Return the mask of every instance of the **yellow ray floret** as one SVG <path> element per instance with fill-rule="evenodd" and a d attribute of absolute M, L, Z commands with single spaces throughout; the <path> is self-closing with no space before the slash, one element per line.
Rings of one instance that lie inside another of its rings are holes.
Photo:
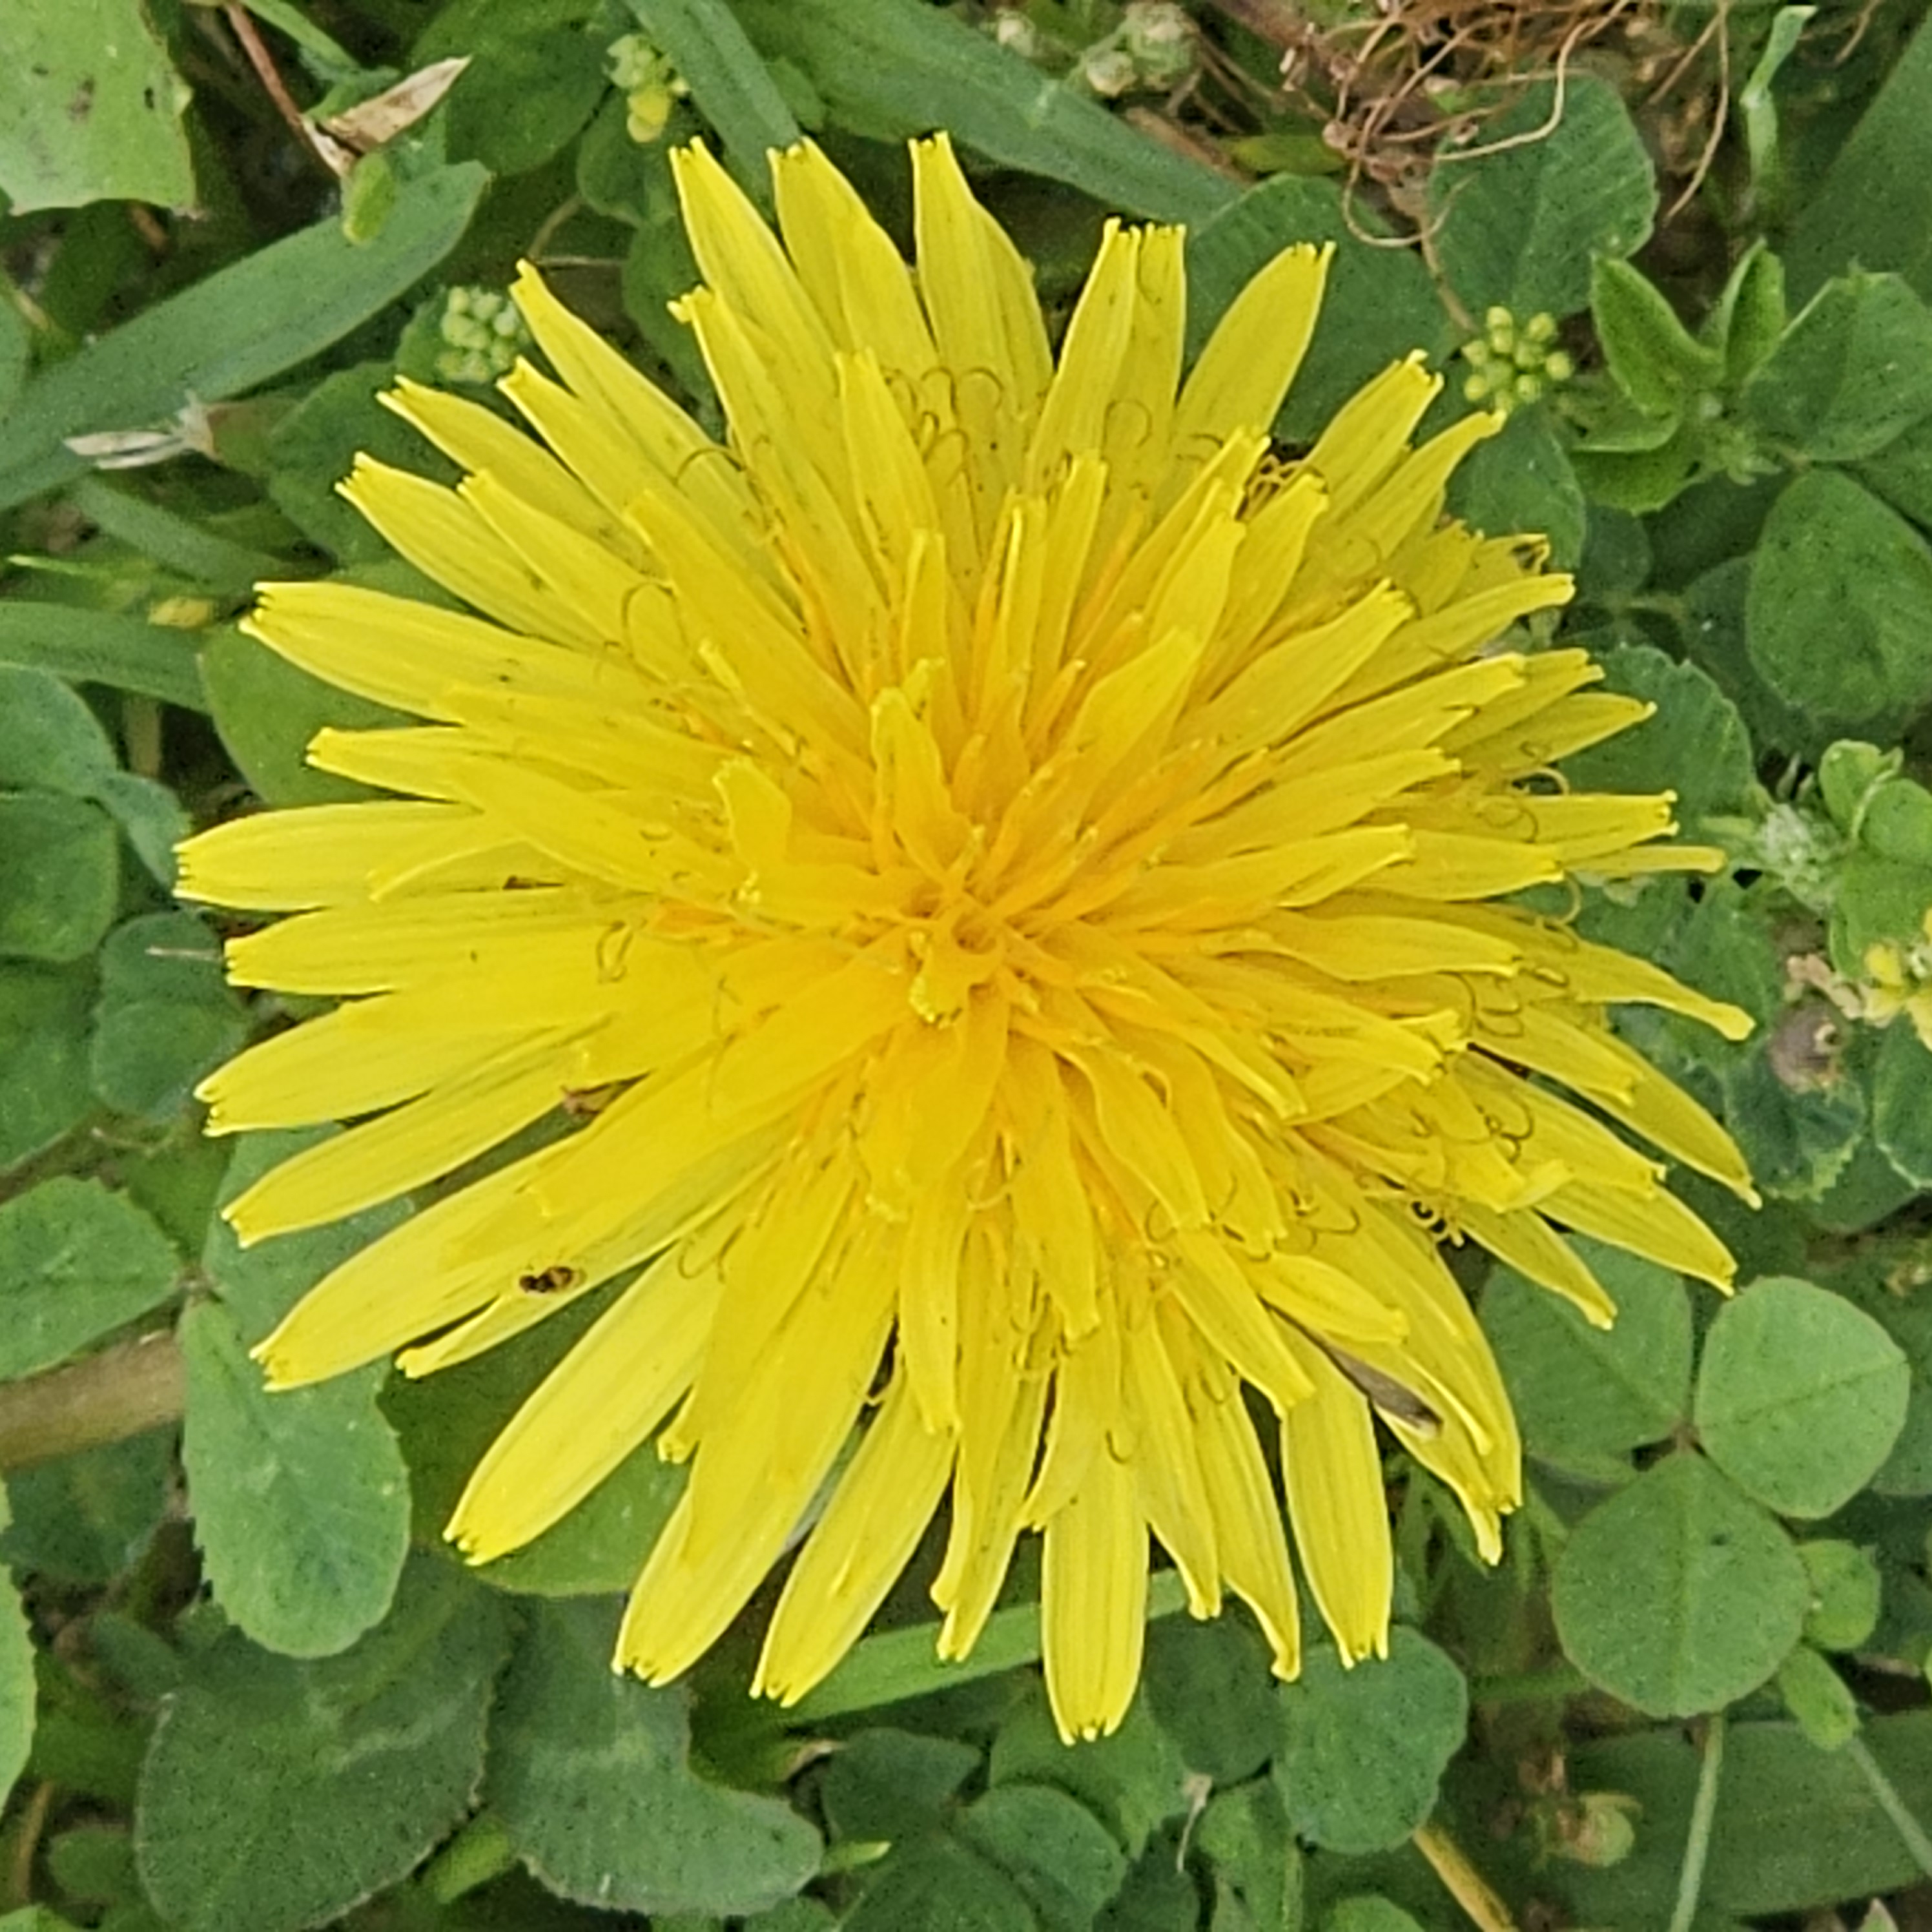
<path fill-rule="evenodd" d="M 772 158 L 778 232 L 700 148 L 674 164 L 702 286 L 680 304 L 724 406 L 716 440 L 523 270 L 514 292 L 542 355 L 503 381 L 510 416 L 405 382 L 390 406 L 465 473 L 453 489 L 364 458 L 344 494 L 466 612 L 332 582 L 268 586 L 247 627 L 266 648 L 416 722 L 317 737 L 312 758 L 389 796 L 236 819 L 182 848 L 184 894 L 275 920 L 230 944 L 235 982 L 341 1003 L 246 1050 L 203 1084 L 214 1132 L 351 1122 L 258 1180 L 224 1210 L 244 1240 L 265 1240 L 442 1181 L 446 1192 L 322 1281 L 256 1350 L 274 1386 L 296 1386 L 397 1352 L 410 1374 L 469 1360 L 588 1294 L 609 1299 L 482 1460 L 448 1528 L 474 1562 L 539 1535 L 647 1442 L 688 1474 L 625 1616 L 619 1662 L 658 1681 L 691 1665 L 800 1543 L 764 1640 L 757 1688 L 790 1701 L 837 1665 L 943 1510 L 941 1654 L 972 1648 L 1025 1534 L 1042 1534 L 1045 1678 L 1065 1736 L 1110 1731 L 1134 1696 L 1156 1545 L 1204 1617 L 1234 1592 L 1254 1609 L 1283 1676 L 1300 1667 L 1298 1567 L 1345 1660 L 1385 1652 L 1394 1582 L 1378 1424 L 1459 1496 L 1486 1556 L 1521 1492 L 1516 1426 L 1482 1334 L 1424 1226 L 1470 1238 L 1605 1324 L 1614 1304 L 1567 1238 L 1581 1232 L 1724 1286 L 1731 1259 L 1664 1184 L 1674 1160 L 1750 1196 L 1749 1174 L 1724 1129 L 1621 1038 L 1610 1009 L 1634 1000 L 1740 1035 L 1737 1011 L 1508 901 L 1526 886 L 1712 863 L 1670 838 L 1672 802 L 1564 790 L 1552 766 L 1646 714 L 1604 692 L 1585 653 L 1528 644 L 1569 592 L 1534 541 L 1444 519 L 1450 472 L 1497 422 L 1469 416 L 1417 446 L 1440 382 L 1414 356 L 1377 376 L 1292 461 L 1269 433 L 1315 328 L 1330 250 L 1294 247 L 1262 268 L 1187 369 L 1180 235 L 1113 225 L 1056 352 L 1019 251 L 982 208 L 943 136 L 914 147 L 912 266 L 811 146 Z M 514 1161 L 447 1179 L 533 1128 Z"/>

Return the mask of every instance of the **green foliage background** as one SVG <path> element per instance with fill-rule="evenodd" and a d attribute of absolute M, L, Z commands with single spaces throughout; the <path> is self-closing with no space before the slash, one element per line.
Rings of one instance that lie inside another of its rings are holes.
<path fill-rule="evenodd" d="M 1708 169 L 1686 203 L 1662 210 L 1657 110 L 1610 52 L 1505 100 L 1472 152 L 1447 143 L 1405 209 L 1426 245 L 1402 248 L 1277 88 L 1268 4 L 1191 4 L 1178 41 L 1106 0 L 1030 0 L 1004 16 L 899 0 L 10 0 L 0 15 L 0 1552 L 20 1589 L 0 1610 L 0 1929 L 718 1928 L 772 1932 L 1374 1932 L 1780 1926 L 1888 1895 L 1898 1924 L 1931 1926 L 1932 1052 L 1872 1006 L 1874 948 L 1924 946 L 1932 877 L 1932 35 L 1924 0 L 1661 8 L 1660 27 L 1729 74 Z M 1586 898 L 1578 924 L 1751 1011 L 1757 1031 L 1735 1047 L 1659 1014 L 1630 1017 L 1631 1037 L 1727 1120 L 1767 1196 L 1757 1214 L 1685 1180 L 1743 1264 L 1731 1303 L 1620 1253 L 1594 1258 L 1624 1311 L 1606 1334 L 1509 1272 L 1459 1255 L 1520 1408 L 1532 1465 L 1501 1568 L 1480 1567 L 1449 1498 L 1393 1454 L 1400 1616 L 1388 1660 L 1344 1672 L 1316 1634 L 1302 1680 L 1281 1687 L 1240 1614 L 1197 1627 L 1157 1576 L 1143 1692 L 1116 1738 L 1067 1750 L 1046 1712 L 1024 1574 L 969 1666 L 934 1665 L 921 1560 L 854 1657 L 792 1712 L 746 1700 L 750 1643 L 731 1639 L 684 1684 L 654 1691 L 608 1671 L 617 1598 L 669 1508 L 676 1478 L 645 1450 L 533 1547 L 472 1574 L 440 1546 L 438 1528 L 471 1461 L 589 1310 L 424 1384 L 388 1384 L 380 1368 L 270 1399 L 246 1348 L 384 1214 L 241 1253 L 212 1212 L 291 1138 L 204 1142 L 189 1090 L 201 1073 L 292 1007 L 224 986 L 215 922 L 171 903 L 172 842 L 237 806 L 356 796 L 302 763 L 313 731 L 380 715 L 268 657 L 234 628 L 258 578 L 326 574 L 426 592 L 331 493 L 356 450 L 433 463 L 374 398 L 399 373 L 482 390 L 517 344 L 500 292 L 523 254 L 709 421 L 716 400 L 666 302 L 694 279 L 669 186 L 668 146 L 706 130 L 756 193 L 766 148 L 810 130 L 902 227 L 906 135 L 949 128 L 1064 314 L 1108 211 L 1186 223 L 1195 343 L 1256 266 L 1292 240 L 1337 242 L 1330 304 L 1277 433 L 1292 447 L 1390 358 L 1422 346 L 1451 372 L 1442 415 L 1504 394 L 1510 423 L 1465 469 L 1456 508 L 1486 530 L 1541 530 L 1580 588 L 1560 628 L 1657 714 L 1569 768 L 1589 784 L 1676 790 L 1686 830 L 1730 855 L 1714 880 L 1664 877 Z M 313 124 L 449 57 L 470 63 L 442 104 L 377 142 L 335 121 L 339 179 L 280 118 L 237 38 L 256 37 Z M 1243 82 L 1232 133 L 1188 105 L 1203 70 Z"/>

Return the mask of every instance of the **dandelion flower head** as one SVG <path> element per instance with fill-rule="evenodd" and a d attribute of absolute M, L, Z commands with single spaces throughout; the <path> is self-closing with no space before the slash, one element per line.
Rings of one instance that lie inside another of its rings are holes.
<path fill-rule="evenodd" d="M 412 1375 L 466 1360 L 599 1290 L 605 1306 L 483 1457 L 448 1532 L 478 1562 L 538 1535 L 650 1438 L 688 1475 L 628 1602 L 617 1661 L 661 1682 L 703 1654 L 802 1534 L 763 1643 L 758 1688 L 792 1700 L 834 1666 L 945 1507 L 940 1652 L 970 1651 L 1025 1533 L 1042 1533 L 1042 1647 L 1052 1708 L 1069 1737 L 1113 1728 L 1138 1678 L 1153 1534 L 1201 1616 L 1240 1596 L 1292 1675 L 1300 1638 L 1294 1562 L 1346 1660 L 1385 1648 L 1393 1573 L 1376 1420 L 1458 1495 L 1488 1555 L 1519 1492 L 1519 1442 L 1496 1364 L 1436 1244 L 1470 1240 L 1606 1322 L 1612 1304 L 1566 1234 L 1586 1234 L 1721 1285 L 1732 1264 L 1636 1143 L 1749 1192 L 1731 1140 L 1611 1030 L 1606 1007 L 1640 1000 L 1739 1033 L 1744 1016 L 1512 902 L 1528 886 L 1712 862 L 1671 844 L 1670 800 L 1572 790 L 1553 765 L 1644 716 L 1575 649 L 1503 649 L 1498 640 L 1569 594 L 1533 539 L 1483 538 L 1443 516 L 1450 473 L 1498 419 L 1478 414 L 1415 442 L 1438 382 L 1413 357 L 1372 380 L 1294 460 L 1269 435 L 1315 322 L 1327 254 L 1293 247 L 1254 278 L 1184 375 L 1182 234 L 1112 226 L 1055 355 L 1024 263 L 938 138 L 914 146 L 915 270 L 813 147 L 773 156 L 778 233 L 701 148 L 676 158 L 701 286 L 682 302 L 729 423 L 719 445 L 525 271 L 514 295 L 548 369 L 522 361 L 499 386 L 532 436 L 485 406 L 404 382 L 392 406 L 466 473 L 454 490 L 364 459 L 344 490 L 400 552 L 475 614 L 330 581 L 266 586 L 250 628 L 297 665 L 423 722 L 318 736 L 310 760 L 387 796 L 241 818 L 184 846 L 185 894 L 278 919 L 230 945 L 233 980 L 340 1004 L 242 1052 L 205 1083 L 214 1132 L 356 1122 L 268 1172 L 226 1210 L 245 1241 L 332 1221 L 444 1177 L 549 1117 L 564 1129 L 416 1214 L 325 1277 L 256 1352 L 280 1387 L 391 1354 Z"/>

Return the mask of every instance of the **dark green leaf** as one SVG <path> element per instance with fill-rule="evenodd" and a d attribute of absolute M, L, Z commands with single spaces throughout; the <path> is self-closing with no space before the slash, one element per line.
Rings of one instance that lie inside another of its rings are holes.
<path fill-rule="evenodd" d="M 1757 429 L 1774 444 L 1812 460 L 1847 462 L 1874 456 L 1932 410 L 1932 312 L 1898 276 L 1859 274 L 1831 281 L 1798 316 L 1742 392 L 1744 412 Z"/>
<path fill-rule="evenodd" d="M 1358 234 L 1363 217 L 1346 208 L 1342 190 L 1332 183 L 1286 175 L 1252 188 L 1190 231 L 1186 248 L 1190 350 L 1197 354 L 1227 308 L 1256 273 L 1284 248 L 1298 243 L 1333 243 L 1336 250 L 1315 334 L 1276 427 L 1288 441 L 1312 442 L 1342 403 L 1389 364 L 1418 348 L 1444 355 L 1454 340 L 1450 325 L 1426 269 L 1412 251 L 1374 245 Z"/>
<path fill-rule="evenodd" d="M 90 1103 L 87 1074 L 88 1026 L 92 994 L 92 973 L 0 964 L 0 1088 L 6 1102 L 0 1109 L 0 1170 L 10 1167 L 44 1148 L 80 1120 Z"/>
<path fill-rule="evenodd" d="M 1688 838 L 1698 838 L 1712 818 L 1750 816 L 1758 792 L 1750 736 L 1736 707 L 1704 671 L 1648 646 L 1626 646 L 1601 656 L 1605 688 L 1651 702 L 1656 714 L 1647 722 L 1564 759 L 1562 769 L 1573 784 L 1580 789 L 1620 792 L 1676 792 L 1678 820 Z"/>
<path fill-rule="evenodd" d="M 1786 328 L 1788 317 L 1784 267 L 1780 258 L 1759 241 L 1738 260 L 1705 326 L 1703 334 L 1722 353 L 1726 386 L 1733 389 L 1746 381 L 1770 354 Z"/>
<path fill-rule="evenodd" d="M 1628 256 L 1648 237 L 1658 202 L 1652 167 L 1643 142 L 1615 88 L 1600 80 L 1572 76 L 1562 99 L 1562 119 L 1545 134 L 1558 100 L 1552 84 L 1533 86 L 1507 113 L 1483 124 L 1468 160 L 1458 160 L 1455 145 L 1445 145 L 1430 176 L 1429 193 L 1438 261 L 1464 307 L 1474 315 L 1498 304 L 1522 318 L 1544 311 L 1562 318 L 1582 309 L 1589 298 L 1593 258 Z"/>
<path fill-rule="evenodd" d="M 1201 222 L 1232 200 L 1236 191 L 1216 173 L 1159 145 L 956 18 L 912 0 L 742 0 L 733 8 L 765 57 L 788 58 L 808 76 L 832 116 L 856 132 L 892 141 L 944 128 L 956 140 L 995 163 L 1066 183 L 1105 203 L 1160 220 Z"/>
<path fill-rule="evenodd" d="M 173 1249 L 154 1222 L 132 1203 L 95 1183 L 61 1175 L 0 1206 L 0 1378 L 14 1378 L 56 1364 L 168 1298 L 175 1287 L 177 1265 Z"/>
<path fill-rule="evenodd" d="M 328 1921 L 409 1872 L 470 1808 L 482 1772 L 486 1717 L 504 1646 L 500 1600 L 469 1585 L 454 1567 L 426 1556 L 414 1563 L 392 1616 L 351 1651 L 324 1662 L 304 1664 L 272 1656 L 230 1633 L 192 1664 L 188 1684 L 166 1705 L 142 1773 L 135 1846 L 143 1883 L 155 1906 L 184 1932 L 292 1932 Z"/>
<path fill-rule="evenodd" d="M 1478 445 L 1460 466 L 1451 482 L 1448 505 L 1451 512 L 1476 530 L 1491 537 L 1526 533 L 1547 538 L 1552 567 L 1570 569 L 1580 559 L 1584 538 L 1585 508 L 1582 488 L 1546 410 L 1538 406 L 1514 410 L 1500 434 Z"/>
<path fill-rule="evenodd" d="M 1112 1836 L 1088 1810 L 1060 1791 L 1045 1785 L 1005 1784 L 989 1792 L 962 1814 L 956 1827 L 960 1836 L 1006 1874 L 1030 1904 L 1042 1932 L 1086 1932 L 1100 1909 L 1121 1885 L 1127 1864 Z"/>
<path fill-rule="evenodd" d="M 262 248 L 152 308 L 32 379 L 8 422 L 7 455 L 0 471 L 0 507 L 20 502 L 82 473 L 87 464 L 64 446 L 64 439 L 87 433 L 140 428 L 172 419 L 190 394 L 204 404 L 240 394 L 328 346 L 397 298 L 443 259 L 464 233 L 488 178 L 481 167 L 469 164 L 439 170 L 406 184 L 380 237 L 360 246 L 350 242 L 332 219 Z"/>
<path fill-rule="evenodd" d="M 536 1607 L 506 1681 L 493 1727 L 488 1796 L 526 1864 L 554 1892 L 607 1910 L 725 1915 L 759 1911 L 797 1891 L 817 1869 L 820 1844 L 809 1826 L 782 1802 L 706 1784 L 689 1769 L 686 1692 L 681 1688 L 654 1689 L 610 1670 L 616 1622 L 612 1606 L 584 1601 Z"/>
<path fill-rule="evenodd" d="M 790 147 L 800 139 L 800 129 L 759 56 L 724 0 L 630 0 L 632 10 L 654 44 L 669 56 L 698 107 L 721 138 L 735 172 L 767 206 L 771 203 L 768 152 Z"/>
<path fill-rule="evenodd" d="M 26 667 L 74 682 L 98 683 L 156 698 L 194 711 L 207 710 L 189 634 L 112 614 L 24 600 L 0 601 L 0 665 Z"/>
<path fill-rule="evenodd" d="M 119 848 L 112 820 L 91 802 L 47 792 L 0 793 L 0 956 L 60 964 L 80 959 L 94 948 L 112 920 L 119 890 Z"/>
<path fill-rule="evenodd" d="M 1039 1932 L 1039 1922 L 1025 1897 L 1003 1873 L 952 1836 L 934 1833 L 896 1852 L 879 1867 L 855 1908 L 842 1922 L 844 1932 Z"/>
<path fill-rule="evenodd" d="M 1403 1842 L 1431 1814 L 1443 1770 L 1463 1740 L 1468 1720 L 1468 1693 L 1462 1674 L 1447 1656 L 1418 1632 L 1400 1625 L 1391 1631 L 1388 1658 L 1343 1667 L 1333 1650 L 1324 1646 L 1308 1656 L 1300 1680 L 1280 1688 L 1283 1739 L 1273 1772 L 1297 1834 L 1331 1850 L 1357 1855 L 1384 1850 Z"/>
<path fill-rule="evenodd" d="M 1880 1048 L 1871 1077 L 1872 1132 L 1880 1147 L 1900 1172 L 1922 1188 L 1932 1188 L 1932 1054 L 1908 1024 L 1895 1023 L 1887 1030 Z"/>
<path fill-rule="evenodd" d="M 0 665 L 0 789 L 36 788 L 81 797 L 91 796 L 100 778 L 117 764 L 112 743 L 87 704 L 58 678 L 45 671 Z"/>
<path fill-rule="evenodd" d="M 1302 1922 L 1303 1861 L 1276 1781 L 1259 1779 L 1214 1796 L 1202 1816 L 1196 1838 L 1203 1852 L 1214 1861 L 1217 1874 L 1234 1890 L 1258 1932 L 1298 1932 Z"/>
<path fill-rule="evenodd" d="M 190 94 L 172 69 L 139 0 L 10 0 L 0 20 L 0 185 L 16 214 L 122 198 L 181 208 L 194 200 L 194 182 L 182 116 Z"/>
<path fill-rule="evenodd" d="M 1670 1457 L 1598 1506 L 1574 1529 L 1555 1569 L 1552 1602 L 1558 1635 L 1570 1658 L 1600 1688 L 1655 1717 L 1685 1716 L 1721 1708 L 1766 1681 L 1797 1641 L 1810 1593 L 1804 1568 L 1783 1530 L 1700 1456 L 1685 1453 Z"/>
<path fill-rule="evenodd" d="M 1875 1322 L 1841 1298 L 1795 1279 L 1756 1282 L 1720 1311 L 1706 1341 L 1696 1397 L 1695 1420 L 1706 1451 L 1746 1491 L 1780 1514 L 1808 1518 L 1828 1516 L 1851 1498 L 1882 1463 L 1904 1426 L 1910 1378 L 1904 1354 Z"/>
<path fill-rule="evenodd" d="M 1258 1772 L 1271 1752 L 1276 1697 L 1268 1646 L 1250 1619 L 1232 1611 L 1208 1622 L 1174 1617 L 1149 1626 L 1142 1676 L 1145 1700 L 1161 1727 L 1174 1742 L 1189 1771 L 1209 1777 L 1217 1786 L 1236 1784 Z"/>
<path fill-rule="evenodd" d="M 26 1616 L 11 1586 L 0 1582 L 0 1802 L 4 1802 L 27 1761 L 34 1731 L 35 1688 L 32 1645 Z"/>
<path fill-rule="evenodd" d="M 1607 1330 L 1594 1328 L 1570 1303 L 1504 1266 L 1495 1268 L 1483 1292 L 1480 1316 L 1506 1378 L 1528 1449 L 1539 1457 L 1586 1475 L 1618 1479 L 1628 1472 L 1623 1459 L 1630 1449 L 1667 1438 L 1688 1412 L 1693 1335 L 1689 1300 L 1681 1277 L 1650 1262 L 1582 1238 L 1571 1238 L 1618 1306 L 1618 1319 Z"/>
<path fill-rule="evenodd" d="M 1796 478 L 1780 494 L 1767 520 L 1752 568 L 1745 620 L 1750 658 L 1778 696 L 1820 718 L 1854 723 L 1879 716 L 1914 710 L 1932 697 L 1932 549 L 1902 518 L 1846 474 L 1816 469 Z"/>
<path fill-rule="evenodd" d="M 979 1751 L 962 1741 L 881 1727 L 860 1731 L 844 1741 L 826 1770 L 820 1794 L 827 1821 L 837 1838 L 892 1843 L 907 1839 L 938 1822 L 942 1812 L 980 1762 Z"/>
<path fill-rule="evenodd" d="M 1358 1895 L 1336 1901 L 1322 1921 L 1322 1932 L 1423 1932 L 1417 1921 L 1400 1907 L 1379 1896 Z"/>
<path fill-rule="evenodd" d="M 1877 454 L 1858 466 L 1856 475 L 1869 488 L 1923 529 L 1932 529 L 1932 418 L 1925 419 L 1904 432 Z"/>
<path fill-rule="evenodd" d="M 530 172 L 556 155 L 581 130 L 608 88 L 602 49 L 586 34 L 556 27 L 521 8 L 497 8 L 482 17 L 478 36 L 461 50 L 472 61 L 451 93 L 446 113 L 450 153 L 459 160 L 477 161 L 496 175 L 512 176 Z"/>
<path fill-rule="evenodd" d="M 173 1430 L 161 1428 L 131 1438 L 62 1456 L 11 1474 L 8 1479 L 14 1519 L 0 1539 L 0 1557 L 18 1570 L 69 1584 L 97 1587 L 110 1584 L 136 1559 L 170 1508 L 175 1484 Z"/>
<path fill-rule="evenodd" d="M 241 1047 L 248 1028 L 246 1012 L 224 982 L 218 940 L 202 920 L 184 912 L 145 914 L 117 927 L 102 950 L 102 993 L 89 1056 L 94 1089 L 107 1105 L 126 1112 L 164 1118 L 184 1106 L 196 1081 Z"/>
<path fill-rule="evenodd" d="M 1660 416 L 1678 410 L 1690 398 L 1714 386 L 1724 370 L 1719 353 L 1691 337 L 1662 292 L 1639 271 L 1614 257 L 1599 256 L 1592 266 L 1591 317 L 1612 377 L 1641 410 Z"/>

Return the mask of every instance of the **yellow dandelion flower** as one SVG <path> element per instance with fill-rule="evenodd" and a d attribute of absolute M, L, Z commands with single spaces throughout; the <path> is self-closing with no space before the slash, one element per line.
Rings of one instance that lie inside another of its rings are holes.
<path fill-rule="evenodd" d="M 1111 226 L 1056 358 L 1024 263 L 938 138 L 914 148 L 916 274 L 815 148 L 774 157 L 778 236 L 701 148 L 676 158 L 702 286 L 683 302 L 730 424 L 718 446 L 524 272 L 514 293 L 550 371 L 522 362 L 500 385 L 534 440 L 481 406 L 404 383 L 392 405 L 468 473 L 453 490 L 364 460 L 344 491 L 398 549 L 477 615 L 332 583 L 268 586 L 250 628 L 296 664 L 424 722 L 317 736 L 311 760 L 394 796 L 243 818 L 184 846 L 187 895 L 280 918 L 229 948 L 236 983 L 338 998 L 335 1010 L 248 1048 L 205 1083 L 214 1132 L 358 1120 L 258 1180 L 226 1210 L 244 1241 L 329 1221 L 436 1179 L 562 1107 L 568 1130 L 417 1214 L 325 1278 L 257 1352 L 284 1388 L 390 1354 L 414 1375 L 470 1358 L 620 1276 L 631 1276 L 483 1458 L 448 1532 L 478 1562 L 538 1535 L 652 1436 L 688 1482 L 630 1598 L 617 1660 L 656 1682 L 675 1677 L 715 1640 L 804 1528 L 758 1666 L 761 1690 L 796 1698 L 853 1643 L 945 1501 L 942 1653 L 972 1648 L 1024 1531 L 1043 1534 L 1042 1648 L 1053 1708 L 1070 1738 L 1115 1726 L 1136 1684 L 1153 1533 L 1202 1616 L 1243 1597 L 1292 1675 L 1299 1628 L 1283 1502 L 1307 1586 L 1346 1660 L 1384 1650 L 1393 1575 L 1374 1418 L 1460 1496 L 1487 1552 L 1520 1492 L 1518 1437 L 1493 1360 L 1433 1238 L 1467 1236 L 1606 1322 L 1613 1311 L 1567 1230 L 1723 1284 L 1732 1263 L 1628 1137 L 1749 1192 L 1732 1141 L 1610 1030 L 1606 1005 L 1648 1001 L 1740 1034 L 1744 1016 L 1508 901 L 1533 884 L 1709 864 L 1714 854 L 1670 846 L 1670 800 L 1571 792 L 1552 764 L 1642 717 L 1576 650 L 1496 649 L 1509 626 L 1569 595 L 1527 540 L 1486 541 L 1442 517 L 1446 480 L 1496 420 L 1476 416 L 1412 446 L 1438 382 L 1413 358 L 1370 382 L 1298 461 L 1271 454 L 1268 431 L 1314 325 L 1327 255 L 1291 248 L 1258 274 L 1184 376 L 1181 234 Z"/>

